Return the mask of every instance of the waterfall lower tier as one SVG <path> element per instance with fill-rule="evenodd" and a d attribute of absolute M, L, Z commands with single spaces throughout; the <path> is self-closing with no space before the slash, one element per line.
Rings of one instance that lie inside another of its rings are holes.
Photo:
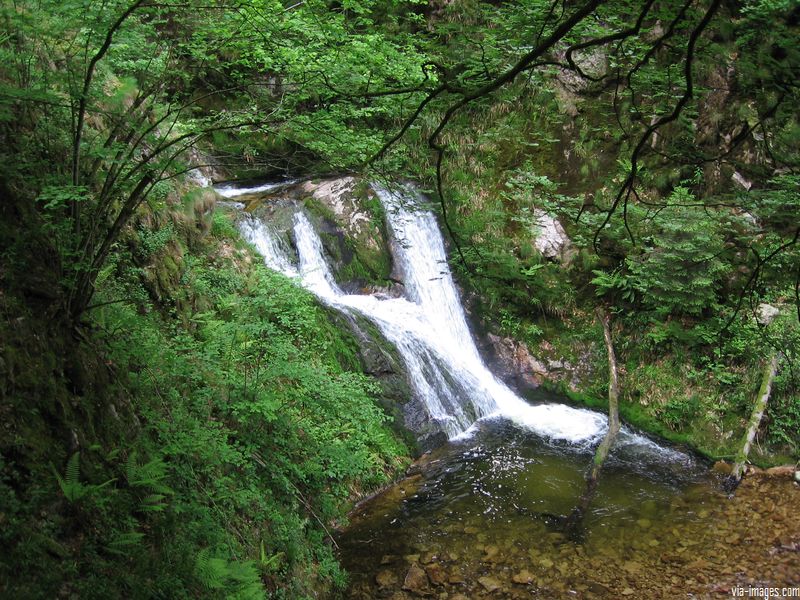
<path fill-rule="evenodd" d="M 529 405 L 491 373 L 481 358 L 468 327 L 464 312 L 448 266 L 443 240 L 433 214 L 420 208 L 420 197 L 407 191 L 401 193 L 375 188 L 385 211 L 395 266 L 403 275 L 404 297 L 390 299 L 384 295 L 347 294 L 337 285 L 326 258 L 320 237 L 299 206 L 293 216 L 292 233 L 297 256 L 270 226 L 248 215 L 241 222 L 241 232 L 264 257 L 267 266 L 295 278 L 325 304 L 350 315 L 357 313 L 373 322 L 398 351 L 406 365 L 411 386 L 432 422 L 451 439 L 466 434 L 477 420 L 493 417 L 503 417 L 546 437 L 584 444 L 599 438 L 606 429 L 606 418 L 600 414 L 559 404 Z M 627 432 L 622 435 L 621 443 L 634 440 L 645 445 L 651 442 Z"/>

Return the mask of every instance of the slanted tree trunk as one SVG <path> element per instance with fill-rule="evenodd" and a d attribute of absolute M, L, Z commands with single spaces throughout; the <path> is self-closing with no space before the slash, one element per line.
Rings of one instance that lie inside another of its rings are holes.
<path fill-rule="evenodd" d="M 611 336 L 608 313 L 598 306 L 597 313 L 598 318 L 602 324 L 609 365 L 608 407 L 608 429 L 603 439 L 596 449 L 592 468 L 587 480 L 594 486 L 604 463 L 616 438 L 620 428 L 618 405 L 619 391 L 619 382 L 617 364 Z"/>
<path fill-rule="evenodd" d="M 763 372 L 762 381 L 748 424 L 747 429 L 743 438 L 741 448 L 736 457 L 736 461 L 727 482 L 728 489 L 734 490 L 741 480 L 750 448 L 760 424 L 771 393 L 772 385 L 777 372 L 778 364 L 778 353 L 775 351 L 765 366 Z"/>
<path fill-rule="evenodd" d="M 604 338 L 608 357 L 609 369 L 608 400 L 609 409 L 608 418 L 608 429 L 604 437 L 596 449 L 591 469 L 586 477 L 586 488 L 578 503 L 567 519 L 565 528 L 571 537 L 579 536 L 583 518 L 596 491 L 600 473 L 620 430 L 620 424 L 618 407 L 619 393 L 619 381 L 617 365 L 611 334 L 608 313 L 599 306 L 596 311 L 597 316 L 603 328 Z"/>

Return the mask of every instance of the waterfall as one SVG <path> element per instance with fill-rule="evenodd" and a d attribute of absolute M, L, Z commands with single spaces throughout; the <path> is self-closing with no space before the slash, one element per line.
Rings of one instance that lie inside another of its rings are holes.
<path fill-rule="evenodd" d="M 404 298 L 393 298 L 364 294 L 347 294 L 337 285 L 328 265 L 319 236 L 300 208 L 294 215 L 292 232 L 297 252 L 296 258 L 268 225 L 248 215 L 241 223 L 241 233 L 264 257 L 267 266 L 295 278 L 324 303 L 345 313 L 362 315 L 374 323 L 389 342 L 395 345 L 406 365 L 412 388 L 430 416 L 450 439 L 469 433 L 475 422 L 484 418 L 503 417 L 544 436 L 581 444 L 593 441 L 605 432 L 606 420 L 604 415 L 559 404 L 529 405 L 492 374 L 481 358 L 467 324 L 463 308 L 449 269 L 442 237 L 433 213 L 419 208 L 419 198 L 408 191 L 398 192 L 375 188 L 387 215 L 387 225 L 393 239 L 392 250 L 394 259 L 404 276 Z"/>

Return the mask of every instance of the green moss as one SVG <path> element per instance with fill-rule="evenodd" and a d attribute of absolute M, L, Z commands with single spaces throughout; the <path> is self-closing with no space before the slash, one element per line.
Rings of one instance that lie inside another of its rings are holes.
<path fill-rule="evenodd" d="M 365 185 L 362 181 L 355 190 L 362 190 L 360 195 L 353 193 L 372 214 L 369 230 L 357 237 L 348 233 L 348 228 L 339 222 L 337 215 L 324 203 L 314 197 L 306 198 L 303 202 L 304 207 L 323 225 L 319 229 L 324 248 L 332 259 L 334 275 L 340 283 L 357 283 L 363 285 L 385 285 L 391 275 L 391 256 L 388 247 L 383 241 L 388 239 L 385 232 L 383 209 L 378 200 L 365 192 Z"/>

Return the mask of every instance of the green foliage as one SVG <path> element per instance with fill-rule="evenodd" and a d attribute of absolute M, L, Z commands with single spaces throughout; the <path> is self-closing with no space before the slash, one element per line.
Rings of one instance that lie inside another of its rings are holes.
<path fill-rule="evenodd" d="M 670 399 L 663 408 L 661 414 L 661 418 L 666 425 L 674 431 L 679 431 L 685 428 L 700 413 L 699 399 L 695 395 L 688 397 L 678 397 Z"/>
<path fill-rule="evenodd" d="M 174 227 L 170 221 L 166 226 L 153 230 L 140 226 L 138 231 L 139 237 L 139 242 L 137 246 L 143 259 L 146 259 L 159 252 L 173 239 L 175 234 Z"/>
<path fill-rule="evenodd" d="M 211 232 L 213 236 L 219 239 L 238 239 L 239 234 L 232 222 L 230 216 L 221 210 L 215 210 L 212 219 L 212 227 Z"/>
<path fill-rule="evenodd" d="M 212 557 L 207 549 L 199 551 L 196 560 L 195 573 L 202 586 L 208 590 L 218 590 L 222 592 L 227 600 L 262 600 L 266 597 L 263 588 L 258 571 L 253 561 L 233 562 L 221 557 Z"/>
<path fill-rule="evenodd" d="M 106 330 L 128 332 L 121 338 L 109 339 L 116 364 L 128 365 L 133 393 L 152 400 L 142 407 L 151 436 L 162 456 L 143 462 L 132 452 L 126 462 L 126 480 L 134 495 L 134 505 L 141 514 L 161 518 L 172 543 L 218 549 L 198 552 L 194 574 L 203 588 L 231 597 L 251 597 L 264 591 L 258 579 L 267 578 L 269 590 L 289 589 L 299 596 L 314 585 L 341 585 L 343 579 L 316 523 L 337 518 L 354 485 L 370 487 L 383 482 L 394 458 L 404 450 L 385 427 L 386 418 L 370 397 L 376 388 L 361 375 L 342 371 L 337 358 L 343 343 L 311 296 L 286 278 L 259 266 L 232 290 L 217 289 L 210 309 L 191 317 L 191 334 L 176 329 L 167 339 L 156 320 L 143 319 L 123 306 L 108 307 L 97 314 Z M 230 268 L 207 265 L 189 281 L 228 280 Z M 170 523 L 179 515 L 183 526 L 179 533 Z M 235 544 L 229 531 L 239 530 Z M 241 562 L 240 553 L 253 558 Z"/>
<path fill-rule="evenodd" d="M 593 270 L 592 272 L 595 276 L 590 282 L 597 288 L 595 293 L 599 296 L 607 296 L 627 302 L 631 303 L 635 301 L 637 289 L 635 282 L 632 276 L 624 273 L 618 269 L 611 272 L 599 270 Z"/>
<path fill-rule="evenodd" d="M 76 503 L 86 496 L 96 493 L 116 480 L 111 479 L 101 484 L 96 485 L 90 484 L 85 484 L 80 481 L 80 455 L 77 451 L 69 458 L 63 478 L 54 468 L 54 473 L 64 497 L 71 503 Z"/>
<path fill-rule="evenodd" d="M 266 269 L 238 240 L 211 237 L 182 252 L 180 284 L 165 290 L 157 305 L 146 291 L 149 270 L 158 271 L 174 247 L 185 247 L 188 228 L 174 228 L 168 245 L 149 253 L 138 249 L 144 240 L 152 251 L 163 242 L 132 231 L 130 252 L 119 252 L 102 273 L 91 344 L 103 354 L 99 374 L 113 371 L 113 380 L 95 384 L 82 409 L 92 416 L 73 425 L 83 440 L 98 431 L 107 436 L 62 461 L 67 466 L 27 486 L 32 496 L 22 500 L 3 483 L 19 484 L 19 475 L 0 461 L 0 486 L 8 528 L 2 535 L 15 571 L 0 568 L 0 584 L 10 594 L 22 597 L 50 596 L 65 588 L 80 597 L 259 598 L 308 598 L 345 585 L 346 580 L 327 536 L 355 496 L 386 482 L 396 471 L 408 451 L 391 430 L 387 415 L 377 406 L 375 382 L 355 371 L 354 342 L 339 331 L 313 297 L 287 278 Z M 60 445 L 49 442 L 42 444 L 54 452 Z M 135 266 L 147 254 L 147 268 Z"/>
<path fill-rule="evenodd" d="M 717 302 L 723 276 L 730 270 L 721 257 L 725 241 L 718 230 L 719 224 L 707 217 L 705 211 L 699 210 L 677 209 L 661 220 L 662 228 L 655 234 L 643 254 L 626 259 L 626 265 L 633 280 L 633 287 L 642 294 L 644 302 L 658 311 L 666 313 L 696 315 L 711 307 Z M 679 194 L 675 192 L 670 200 L 677 203 Z"/>

